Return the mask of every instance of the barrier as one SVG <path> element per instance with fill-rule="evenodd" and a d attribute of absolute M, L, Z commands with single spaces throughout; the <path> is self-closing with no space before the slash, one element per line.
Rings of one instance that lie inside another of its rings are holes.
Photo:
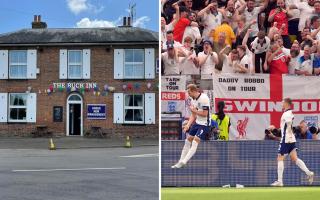
<path fill-rule="evenodd" d="M 279 142 L 275 141 L 256 141 L 248 140 L 246 141 L 213 141 L 203 142 L 198 146 L 198 150 L 194 156 L 189 162 L 185 168 L 177 169 L 171 169 L 171 166 L 179 160 L 184 141 L 162 141 L 161 152 L 161 182 L 163 187 L 200 186 L 220 186 L 230 184 L 233 186 L 236 184 L 241 184 L 245 186 L 268 186 L 277 179 L 277 163 L 276 159 Z M 306 164 L 308 168 L 316 173 L 314 185 L 320 185 L 319 174 L 320 176 L 320 140 L 301 140 L 297 142 L 298 151 L 298 155 Z M 284 178 L 284 184 L 287 186 L 293 186 L 308 185 L 305 173 L 300 170 L 287 156 L 285 163 Z"/>

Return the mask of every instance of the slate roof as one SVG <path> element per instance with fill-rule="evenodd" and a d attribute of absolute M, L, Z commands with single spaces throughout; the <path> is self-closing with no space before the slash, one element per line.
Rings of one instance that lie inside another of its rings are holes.
<path fill-rule="evenodd" d="M 150 30 L 134 27 L 117 27 L 113 28 L 55 28 L 33 29 L 24 29 L 13 32 L 2 34 L 0 34 L 0 46 L 29 45 L 46 45 L 79 44 L 115 44 L 138 43 L 144 43 L 157 44 L 159 39 L 158 38 L 158 33 Z"/>

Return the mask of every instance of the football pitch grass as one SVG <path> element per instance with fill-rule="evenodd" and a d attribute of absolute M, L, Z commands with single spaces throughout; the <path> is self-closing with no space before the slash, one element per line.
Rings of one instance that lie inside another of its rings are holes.
<path fill-rule="evenodd" d="M 161 200 L 224 200 L 314 200 L 319 199 L 320 195 L 320 187 L 309 187 L 254 187 L 235 189 L 237 188 L 208 188 L 204 187 L 200 188 L 199 187 L 169 188 L 161 188 Z"/>

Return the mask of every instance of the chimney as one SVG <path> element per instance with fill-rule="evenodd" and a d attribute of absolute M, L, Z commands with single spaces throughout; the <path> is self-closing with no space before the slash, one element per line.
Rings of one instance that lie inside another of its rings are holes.
<path fill-rule="evenodd" d="M 129 26 L 130 28 L 131 24 L 131 17 L 128 17 L 127 20 L 127 26 Z"/>
<path fill-rule="evenodd" d="M 34 15 L 34 21 L 32 23 L 32 29 L 40 29 L 47 28 L 47 26 L 46 22 L 41 22 L 41 15 Z"/>
<path fill-rule="evenodd" d="M 123 17 L 123 25 L 121 26 L 118 27 L 131 27 L 131 17 Z"/>
<path fill-rule="evenodd" d="M 127 26 L 127 17 L 123 17 L 123 26 Z"/>

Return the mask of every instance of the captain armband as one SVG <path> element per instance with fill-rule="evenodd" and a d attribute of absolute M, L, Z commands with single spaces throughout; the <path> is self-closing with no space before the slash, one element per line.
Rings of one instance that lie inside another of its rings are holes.
<path fill-rule="evenodd" d="M 209 106 L 203 106 L 202 109 L 205 110 L 209 110 Z"/>

